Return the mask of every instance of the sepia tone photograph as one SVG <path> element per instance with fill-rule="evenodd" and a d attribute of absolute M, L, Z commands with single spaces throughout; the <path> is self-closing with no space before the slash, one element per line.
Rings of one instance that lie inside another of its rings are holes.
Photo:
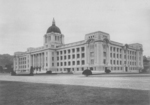
<path fill-rule="evenodd" d="M 150 105 L 150 0 L 0 0 L 0 105 Z"/>

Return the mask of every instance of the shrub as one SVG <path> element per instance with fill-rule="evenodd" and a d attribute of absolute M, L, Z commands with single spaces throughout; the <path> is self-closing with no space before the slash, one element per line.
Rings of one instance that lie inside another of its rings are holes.
<path fill-rule="evenodd" d="M 87 69 L 83 71 L 82 74 L 88 76 L 88 75 L 92 75 L 92 71 Z"/>
<path fill-rule="evenodd" d="M 15 73 L 12 69 L 11 74 L 12 76 L 16 75 L 16 71 Z"/>
<path fill-rule="evenodd" d="M 111 72 L 111 70 L 107 69 L 106 68 L 105 73 L 107 73 L 107 74 Z"/>
<path fill-rule="evenodd" d="M 46 74 L 51 74 L 53 72 L 51 71 L 47 71 Z"/>

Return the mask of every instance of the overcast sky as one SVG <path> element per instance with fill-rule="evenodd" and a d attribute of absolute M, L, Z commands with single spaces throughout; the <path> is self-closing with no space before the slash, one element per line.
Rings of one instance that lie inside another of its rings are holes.
<path fill-rule="evenodd" d="M 56 25 L 60 28 L 61 32 L 65 35 L 65 43 L 69 43 L 79 41 L 84 39 L 85 34 L 97 31 L 102 31 L 110 34 L 111 40 L 125 44 L 135 43 L 139 43 L 143 44 L 144 55 L 150 56 L 150 0 L 0 0 L 0 54 L 7 53 L 13 55 L 17 51 L 25 51 L 29 47 L 39 47 L 43 45 L 43 37 L 47 30 L 52 24 L 53 16 L 55 19 Z"/>

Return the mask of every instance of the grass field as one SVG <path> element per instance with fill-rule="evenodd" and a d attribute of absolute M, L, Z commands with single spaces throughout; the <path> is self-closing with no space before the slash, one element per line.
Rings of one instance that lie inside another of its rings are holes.
<path fill-rule="evenodd" d="M 33 83 L 17 82 L 0 81 L 0 105 L 150 105 L 150 91 L 126 89 L 102 88 L 98 87 L 79 86 L 61 85 Z"/>

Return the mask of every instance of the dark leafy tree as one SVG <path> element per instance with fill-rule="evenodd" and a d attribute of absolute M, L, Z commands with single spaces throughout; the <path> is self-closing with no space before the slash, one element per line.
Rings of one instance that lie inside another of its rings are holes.
<path fill-rule="evenodd" d="M 4 67 L 0 66 L 0 72 L 3 72 L 3 68 Z"/>
<path fill-rule="evenodd" d="M 81 73 L 86 76 L 92 75 L 92 71 L 88 69 L 85 70 Z"/>
<path fill-rule="evenodd" d="M 34 73 L 34 69 L 31 65 L 30 71 L 30 75 L 33 76 L 34 75 L 33 71 Z"/>

